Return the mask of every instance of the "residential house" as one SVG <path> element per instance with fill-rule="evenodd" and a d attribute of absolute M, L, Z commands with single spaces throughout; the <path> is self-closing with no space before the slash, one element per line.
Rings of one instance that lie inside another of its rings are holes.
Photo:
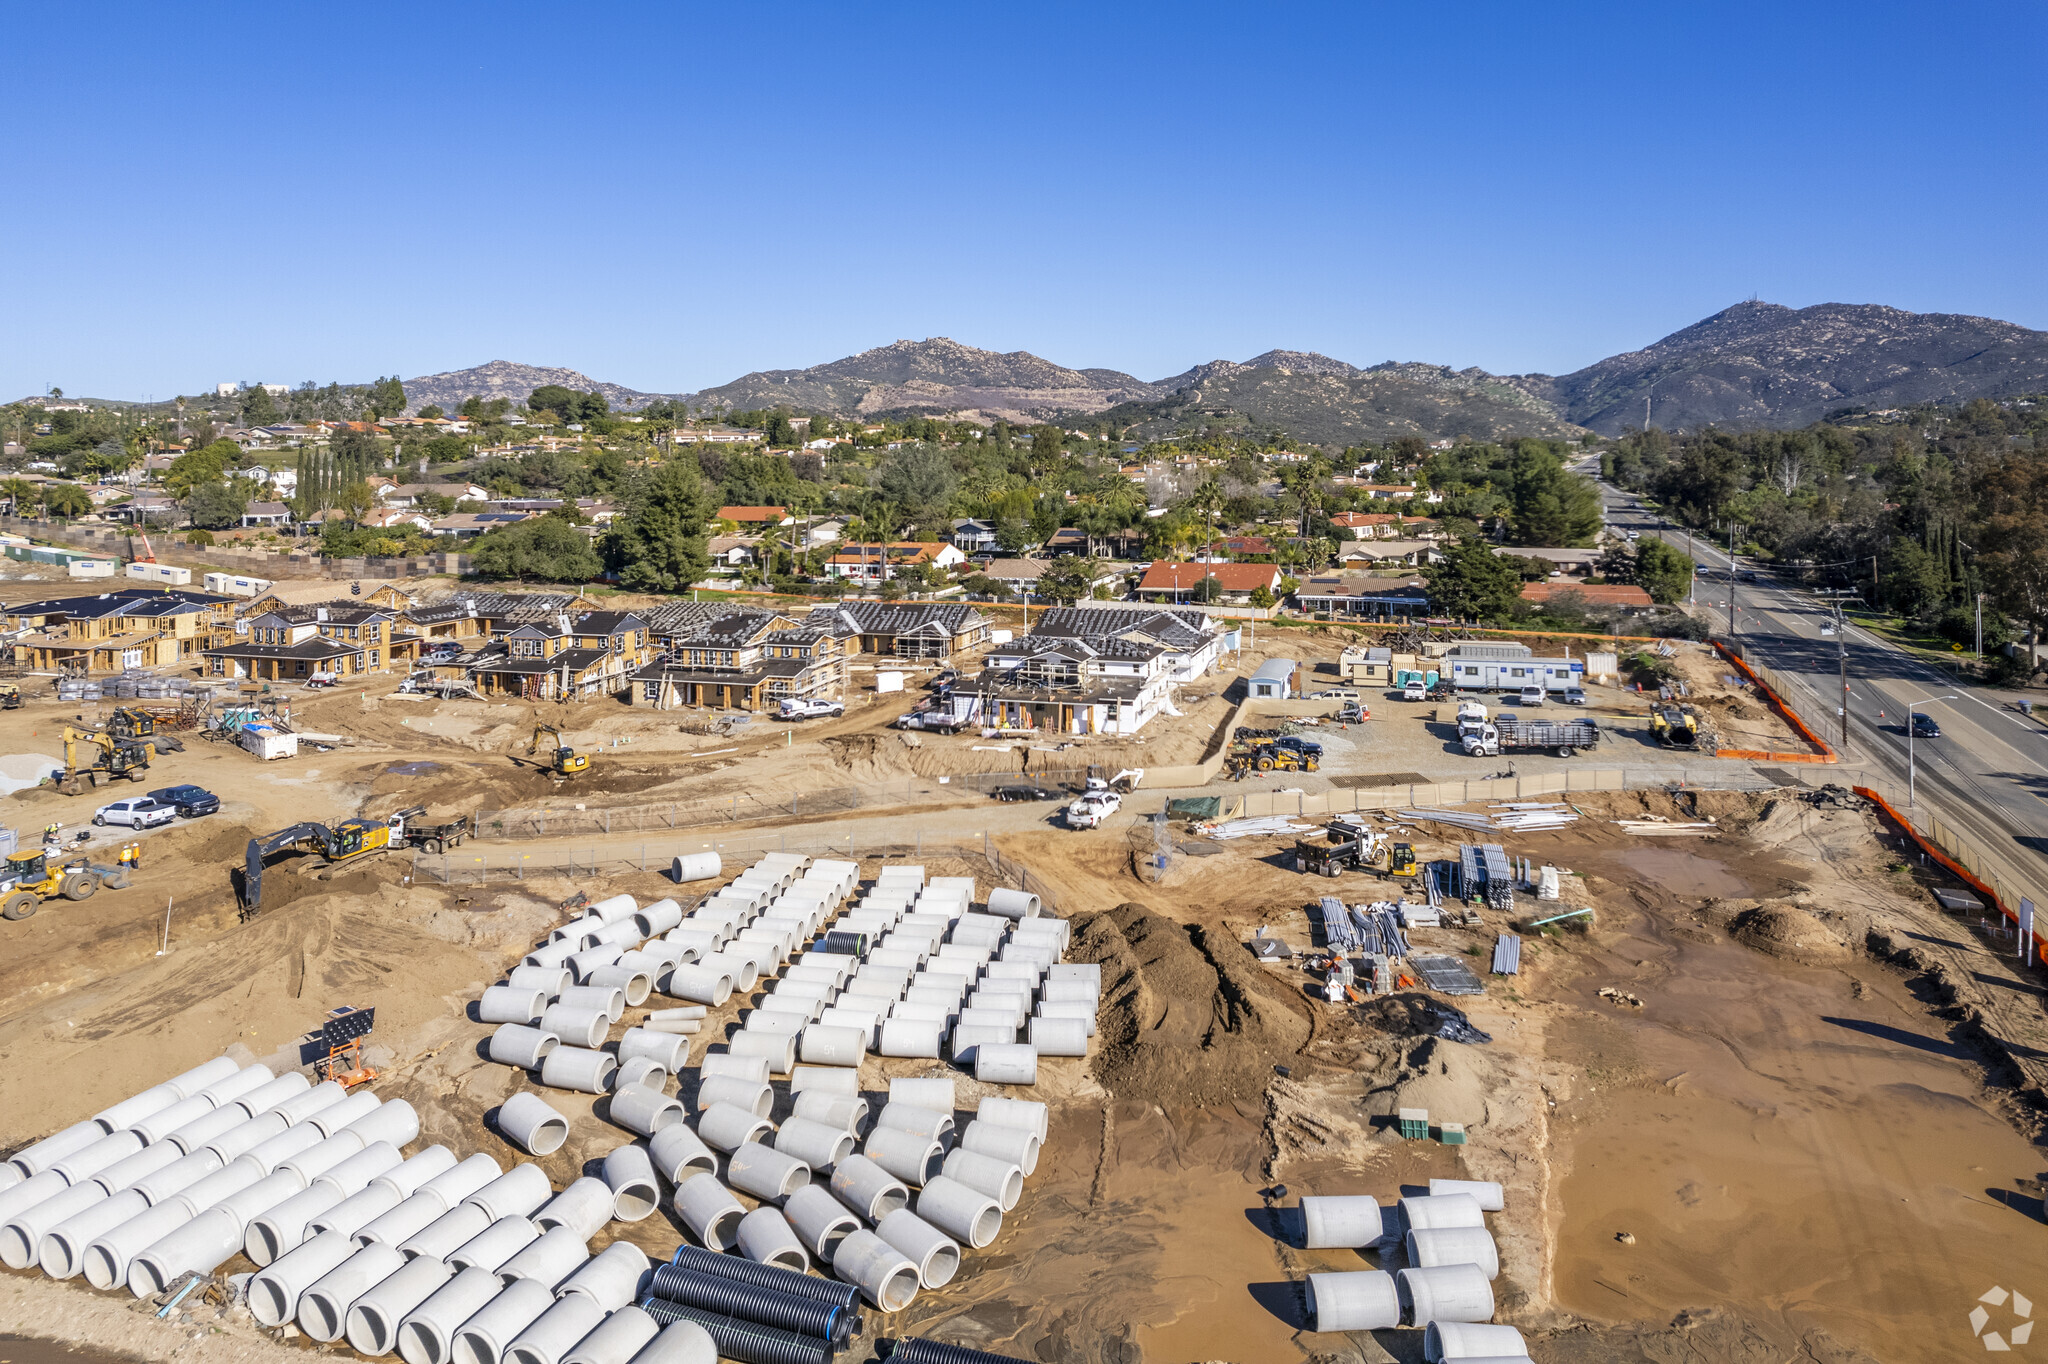
<path fill-rule="evenodd" d="M 707 427 L 697 428 L 680 428 L 670 432 L 670 439 L 679 444 L 710 443 L 748 443 L 760 439 L 760 433 L 750 429 L 720 424 Z"/>
<path fill-rule="evenodd" d="M 1242 601 L 1259 588 L 1277 592 L 1282 575 L 1278 566 L 1268 563 L 1199 563 L 1156 560 L 1148 568 L 1135 591 L 1138 597 L 1161 600 L 1182 601 L 1201 589 L 1205 580 L 1213 578 L 1224 601 Z"/>
<path fill-rule="evenodd" d="M 707 550 L 714 567 L 729 569 L 743 568 L 760 562 L 762 557 L 759 548 L 763 538 L 756 535 L 713 535 L 707 539 Z"/>
<path fill-rule="evenodd" d="M 401 529 L 405 527 L 413 527 L 425 533 L 434 532 L 435 520 L 425 513 L 398 506 L 386 506 L 369 511 L 362 517 L 361 525 L 373 529 Z"/>
<path fill-rule="evenodd" d="M 701 602 L 689 600 L 670 600 L 641 612 L 648 625 L 652 646 L 656 652 L 667 653 L 711 621 L 730 613 L 737 608 L 727 602 Z"/>
<path fill-rule="evenodd" d="M 445 483 L 420 483 L 392 484 L 379 489 L 377 495 L 380 504 L 389 507 L 412 507 L 418 505 L 422 498 L 429 496 L 447 497 L 457 502 L 468 501 L 479 503 L 489 502 L 490 491 L 472 482 L 449 482 Z"/>
<path fill-rule="evenodd" d="M 348 676 L 390 667 L 398 612 L 388 607 L 338 600 L 322 604 L 287 606 L 245 615 L 240 639 L 205 650 L 208 673 L 214 676 L 271 681 L 303 679 L 315 674 Z"/>
<path fill-rule="evenodd" d="M 1236 647 L 1233 634 L 1224 633 L 1220 621 L 1199 607 L 1171 607 L 1124 603 L 1084 603 L 1069 607 L 1051 607 L 1040 615 L 1032 634 L 1045 637 L 1070 636 L 1092 641 L 1110 637 L 1156 645 L 1162 649 L 1167 680 L 1177 685 L 1190 683 L 1217 670 L 1223 650 Z"/>
<path fill-rule="evenodd" d="M 714 515 L 714 520 L 727 521 L 742 527 L 759 529 L 793 524 L 793 520 L 786 507 L 729 505 L 719 507 Z"/>
<path fill-rule="evenodd" d="M 1124 606 L 1050 608 L 1028 636 L 992 647 L 975 682 L 956 687 L 945 703 L 952 718 L 1010 730 L 1039 730 L 1063 734 L 1133 734 L 1170 705 L 1172 687 L 1213 671 L 1225 641 L 1214 620 L 1203 612 Z"/>
<path fill-rule="evenodd" d="M 991 553 L 997 550 L 997 531 L 993 522 L 971 519 L 956 519 L 952 524 L 951 543 L 966 554 Z"/>
<path fill-rule="evenodd" d="M 808 526 L 804 533 L 804 544 L 806 548 L 818 548 L 841 540 L 846 532 L 848 522 L 842 518 L 832 518 Z"/>
<path fill-rule="evenodd" d="M 1426 614 L 1428 603 L 1426 588 L 1419 582 L 1399 583 L 1384 577 L 1341 573 L 1312 576 L 1300 581 L 1293 596 L 1302 611 L 1381 621 L 1405 621 Z"/>
<path fill-rule="evenodd" d="M 1195 556 L 1199 562 L 1228 562 L 1242 558 L 1273 558 L 1276 548 L 1268 537 L 1253 535 L 1232 535 L 1217 538 Z"/>
<path fill-rule="evenodd" d="M 987 643 L 990 623 L 977 609 L 964 603 L 886 603 L 855 600 L 814 607 L 804 622 L 808 627 L 826 630 L 851 643 L 850 651 L 886 656 L 946 660 Z"/>
<path fill-rule="evenodd" d="M 1539 606 L 1547 604 L 1562 594 L 1576 593 L 1586 606 L 1613 606 L 1641 609 L 1651 608 L 1655 604 L 1646 589 L 1634 584 L 1588 584 L 1569 582 L 1526 583 L 1521 590 L 1521 598 Z"/>
<path fill-rule="evenodd" d="M 1552 573 L 1577 575 L 1595 572 L 1603 552 L 1598 548 L 1560 547 L 1520 547 L 1496 546 L 1494 552 L 1501 556 L 1542 560 L 1550 564 Z"/>
<path fill-rule="evenodd" d="M 167 495 L 139 494 L 119 509 L 135 522 L 173 522 L 183 518 L 183 507 L 179 500 Z"/>
<path fill-rule="evenodd" d="M 1128 527 L 1103 535 L 1093 535 L 1076 528 L 1062 528 L 1049 538 L 1044 548 L 1050 554 L 1087 554 L 1102 558 L 1133 559 L 1142 557 L 1146 536 L 1142 528 Z"/>
<path fill-rule="evenodd" d="M 1426 563 L 1440 561 L 1439 541 L 1401 538 L 1389 539 L 1374 538 L 1342 542 L 1338 547 L 1339 558 L 1344 563 L 1362 565 L 1382 565 L 1416 567 Z"/>
<path fill-rule="evenodd" d="M 646 623 L 636 613 L 603 611 L 571 616 L 565 612 L 515 625 L 490 647 L 462 663 L 473 689 L 483 697 L 506 696 L 542 700 L 615 694 L 624 688 L 630 675 L 646 663 L 651 654 Z"/>
<path fill-rule="evenodd" d="M 680 638 L 667 651 L 631 675 L 632 704 L 662 709 L 688 705 L 747 711 L 774 710 L 782 700 L 798 698 L 844 699 L 847 679 L 845 639 L 830 630 L 797 623 L 787 616 L 764 608 L 727 608 Z"/>
<path fill-rule="evenodd" d="M 942 542 L 892 542 L 886 543 L 843 543 L 827 562 L 826 573 L 830 577 L 873 586 L 897 578 L 906 569 L 928 563 L 942 569 L 966 562 L 966 555 L 954 545 Z"/>
<path fill-rule="evenodd" d="M 530 514 L 522 512 L 459 512 L 431 520 L 429 527 L 431 534 L 459 539 L 471 539 L 495 529 L 511 525 L 530 518 Z"/>
<path fill-rule="evenodd" d="M 232 609 L 232 599 L 208 594 L 130 589 L 91 596 L 30 602 L 5 608 L 10 628 L 21 632 L 12 640 L 11 657 L 19 667 L 76 676 L 114 673 L 130 668 L 155 668 L 195 662 L 216 627 Z"/>
<path fill-rule="evenodd" d="M 290 524 L 292 517 L 291 509 L 282 502 L 255 501 L 248 504 L 240 522 L 245 527 L 285 527 Z"/>

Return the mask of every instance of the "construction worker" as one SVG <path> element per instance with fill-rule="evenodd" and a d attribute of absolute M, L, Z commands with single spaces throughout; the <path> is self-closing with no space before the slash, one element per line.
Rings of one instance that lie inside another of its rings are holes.
<path fill-rule="evenodd" d="M 121 847 L 118 858 L 120 864 L 131 869 L 139 870 L 140 862 L 140 848 L 139 841 L 130 840 Z"/>
<path fill-rule="evenodd" d="M 57 845 L 61 840 L 61 825 L 54 822 L 46 826 L 43 832 L 43 842 L 48 845 Z"/>

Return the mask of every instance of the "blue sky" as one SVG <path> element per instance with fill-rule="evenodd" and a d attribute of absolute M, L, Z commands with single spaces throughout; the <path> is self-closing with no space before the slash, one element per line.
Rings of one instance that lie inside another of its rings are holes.
<path fill-rule="evenodd" d="M 442 371 L 498 358 L 559 366 L 652 391 L 683 391 L 930 334 L 1153 378 L 1278 346 L 1369 364 L 1394 359 L 1561 373 L 1661 336 L 1750 295 L 1795 306 L 1836 300 L 1989 315 L 2048 329 L 2042 52 L 2048 7 L 2032 1 L 1957 5 L 837 5 L 3 5 L 10 87 L 0 135 L 14 190 L 0 226 L 0 399 L 60 386 L 77 395 L 158 398 L 232 379 L 291 383 Z"/>

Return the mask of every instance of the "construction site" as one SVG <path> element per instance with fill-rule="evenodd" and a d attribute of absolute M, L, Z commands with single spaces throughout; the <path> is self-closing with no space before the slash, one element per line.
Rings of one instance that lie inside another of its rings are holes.
<path fill-rule="evenodd" d="M 1247 636 L 1135 734 L 902 727 L 978 660 L 854 659 L 838 715 L 792 723 L 761 713 L 427 693 L 377 671 L 317 687 L 160 670 L 126 685 L 19 675 L 0 699 L 11 887 L 0 969 L 0 1321 L 96 1358 L 262 1361 L 311 1348 L 427 1364 L 663 1364 L 670 1360 L 1253 1361 L 1939 1359 L 2027 1338 L 2032 1287 L 2013 1278 L 2041 1235 L 2048 1020 L 2004 919 L 1863 794 L 1719 751 L 1796 757 L 1809 746 L 1777 706 L 1708 645 L 1672 645 L 1661 669 L 1587 681 L 1585 704 L 1344 688 L 1351 630 L 1307 626 Z M 165 817 L 150 827 L 94 823 L 113 801 L 194 787 Z M 1273 659 L 1299 666 L 1293 695 L 1255 700 L 1246 683 Z"/>

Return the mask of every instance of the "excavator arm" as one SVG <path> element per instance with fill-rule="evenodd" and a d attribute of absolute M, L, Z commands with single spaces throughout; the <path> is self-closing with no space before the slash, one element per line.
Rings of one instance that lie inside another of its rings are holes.
<path fill-rule="evenodd" d="M 246 849 L 244 888 L 244 905 L 251 910 L 260 909 L 264 859 L 269 855 L 304 842 L 317 842 L 324 852 L 332 845 L 333 833 L 327 826 L 314 822 L 302 822 L 260 838 L 250 840 Z"/>

